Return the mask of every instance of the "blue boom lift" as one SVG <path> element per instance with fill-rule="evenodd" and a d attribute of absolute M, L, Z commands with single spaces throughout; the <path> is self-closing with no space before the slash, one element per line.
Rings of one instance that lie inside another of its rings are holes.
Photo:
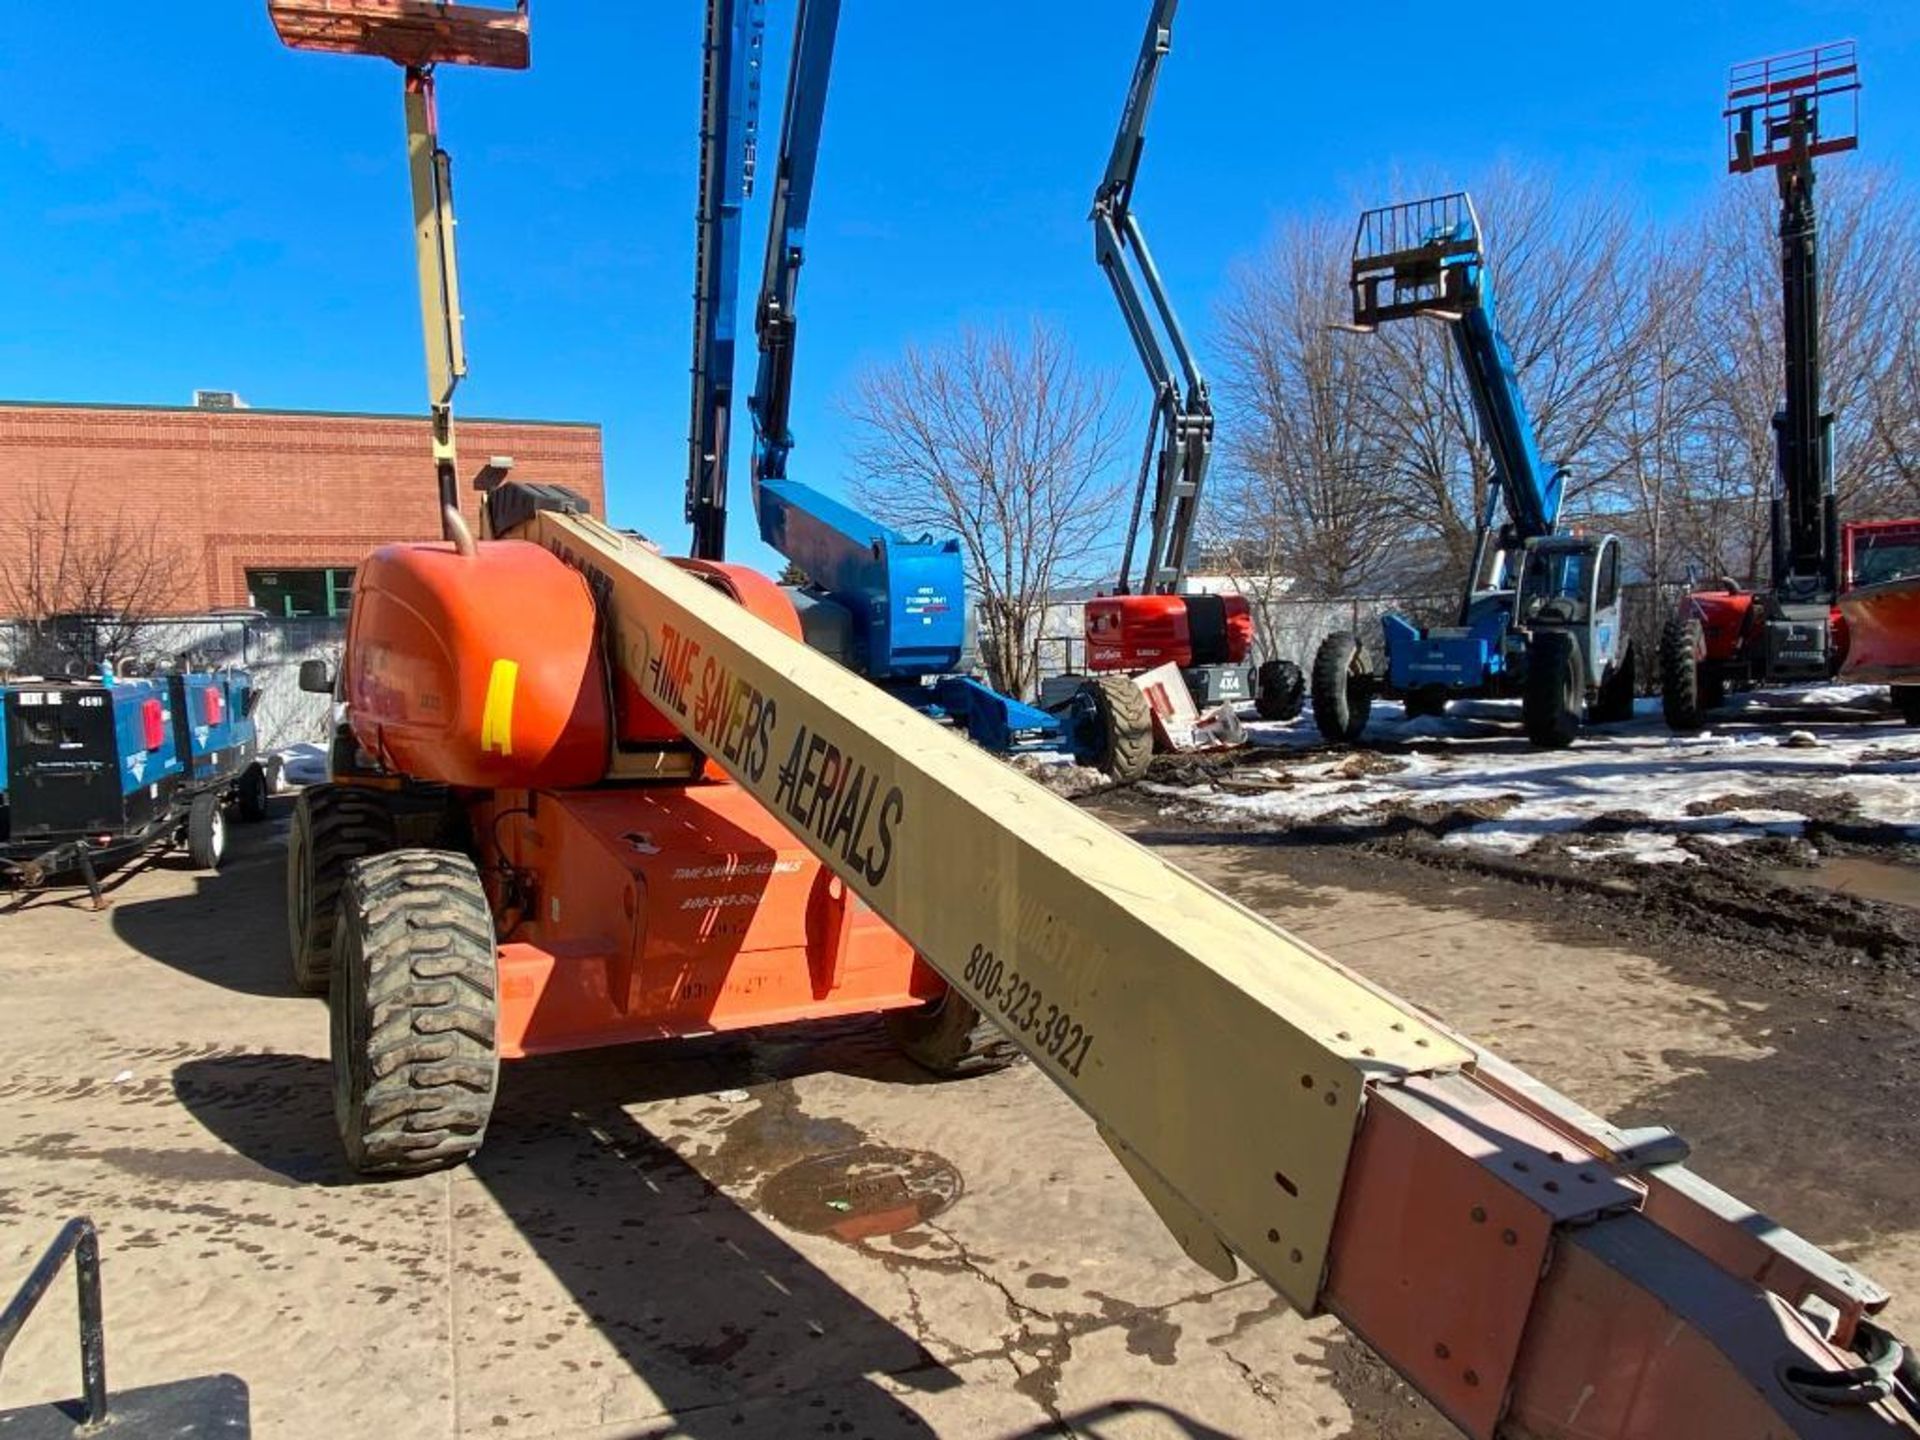
<path fill-rule="evenodd" d="M 1446 322 L 1495 471 L 1455 625 L 1424 627 L 1397 613 L 1383 618 L 1385 667 L 1372 667 L 1357 636 L 1343 632 L 1327 636 L 1316 653 L 1311 680 L 1313 714 L 1323 736 L 1339 743 L 1360 739 L 1376 694 L 1403 700 L 1410 716 L 1441 714 L 1453 698 L 1520 695 L 1526 734 L 1534 745 L 1559 748 L 1572 742 L 1586 713 L 1601 723 L 1631 718 L 1636 666 L 1622 615 L 1619 541 L 1614 537 L 1559 532 L 1564 471 L 1542 459 L 1511 351 L 1499 330 L 1479 219 L 1467 194 L 1457 193 L 1366 211 L 1358 227 L 1350 274 L 1354 330 L 1367 333 L 1392 320 L 1418 316 Z M 1507 523 L 1495 527 L 1503 503 Z"/>
<path fill-rule="evenodd" d="M 787 475 L 797 295 L 840 6 L 838 0 L 798 0 L 763 276 L 755 320 L 759 357 L 750 410 L 754 431 L 752 486 L 760 537 L 806 576 L 793 592 L 808 642 L 917 708 L 960 725 L 983 747 L 998 751 L 1069 744 L 1082 727 L 1002 694 L 961 672 L 968 649 L 967 595 L 960 545 L 955 538 L 910 537 Z M 709 0 L 703 109 L 690 468 L 687 507 L 697 558 L 721 559 L 725 547 L 727 446 L 731 415 L 741 216 L 755 167 L 764 0 Z"/>

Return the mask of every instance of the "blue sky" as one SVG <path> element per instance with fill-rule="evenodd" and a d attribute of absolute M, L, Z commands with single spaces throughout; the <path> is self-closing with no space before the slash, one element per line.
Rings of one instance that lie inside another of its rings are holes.
<path fill-rule="evenodd" d="M 260 0 L 10 6 L 0 65 L 0 192 L 8 196 L 0 330 L 0 397 L 183 404 L 195 386 L 235 388 L 255 405 L 405 411 L 424 404 L 402 157 L 397 70 L 380 61 L 294 54 L 277 45 Z M 1382 0 L 1368 7 L 1186 0 L 1154 113 L 1136 206 L 1203 357 L 1224 275 L 1290 212 L 1349 213 L 1393 172 L 1470 177 L 1504 157 L 1613 187 L 1654 218 L 1688 213 L 1725 183 L 1718 100 L 1729 62 L 1845 36 L 1859 39 L 1866 78 L 1862 152 L 1883 164 L 1920 150 L 1920 6 L 1907 3 L 1484 3 L 1457 33 L 1433 6 Z M 1124 393 L 1143 384 L 1092 252 L 1086 206 L 1106 153 L 1146 13 L 1144 0 L 934 4 L 849 0 L 843 18 L 804 285 L 792 474 L 833 490 L 844 480 L 846 433 L 833 404 L 861 368 L 962 324 L 1041 315 L 1069 330 L 1092 362 L 1115 367 Z M 465 413 L 600 420 L 605 428 L 612 517 L 676 545 L 682 538 L 701 0 L 534 0 L 534 69 L 519 75 L 447 69 L 440 83 L 443 138 L 455 155 L 471 375 L 458 400 Z M 783 83 L 791 0 L 769 0 L 771 90 Z M 764 190 L 748 214 L 750 298 L 764 229 Z M 737 484 L 735 536 L 751 529 Z M 777 132 L 778 99 L 768 101 L 762 131 Z"/>

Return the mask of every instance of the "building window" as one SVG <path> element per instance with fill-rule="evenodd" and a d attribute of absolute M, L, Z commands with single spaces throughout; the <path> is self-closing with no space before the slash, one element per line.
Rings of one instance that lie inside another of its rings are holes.
<path fill-rule="evenodd" d="M 281 618 L 344 615 L 350 607 L 353 575 L 351 568 L 304 568 L 269 570 L 249 569 L 246 573 L 251 605 Z"/>

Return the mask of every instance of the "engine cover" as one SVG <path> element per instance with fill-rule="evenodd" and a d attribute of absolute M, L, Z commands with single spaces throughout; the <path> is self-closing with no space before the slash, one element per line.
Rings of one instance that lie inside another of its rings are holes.
<path fill-rule="evenodd" d="M 1244 663 L 1253 641 L 1253 624 L 1247 600 L 1239 595 L 1153 595 L 1104 596 L 1087 601 L 1084 614 L 1088 670 L 1146 670 L 1170 662 L 1181 667 Z"/>
<path fill-rule="evenodd" d="M 481 541 L 476 555 L 463 556 L 445 544 L 390 545 L 373 552 L 357 573 L 345 658 L 345 690 L 350 724 L 360 745 L 388 768 L 417 779 L 473 788 L 580 786 L 600 781 L 607 769 L 610 741 L 608 692 L 593 598 L 582 575 L 529 541 Z"/>

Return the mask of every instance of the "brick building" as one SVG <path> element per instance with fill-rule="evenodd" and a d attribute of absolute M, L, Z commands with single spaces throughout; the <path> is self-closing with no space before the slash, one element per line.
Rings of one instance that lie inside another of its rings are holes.
<path fill-rule="evenodd" d="M 440 531 L 425 417 L 238 408 L 133 406 L 0 402 L 0 567 L 20 566 L 32 544 L 21 518 L 36 503 L 72 517 L 71 530 L 149 529 L 179 551 L 176 592 L 156 599 L 155 608 L 175 614 L 251 604 L 276 615 L 337 615 L 345 606 L 354 565 L 374 546 L 395 539 L 437 539 Z M 478 486 L 510 461 L 513 477 L 564 485 L 588 497 L 596 514 L 604 516 L 602 440 L 598 424 L 461 418 L 456 425 L 466 510 L 477 525 Z"/>

